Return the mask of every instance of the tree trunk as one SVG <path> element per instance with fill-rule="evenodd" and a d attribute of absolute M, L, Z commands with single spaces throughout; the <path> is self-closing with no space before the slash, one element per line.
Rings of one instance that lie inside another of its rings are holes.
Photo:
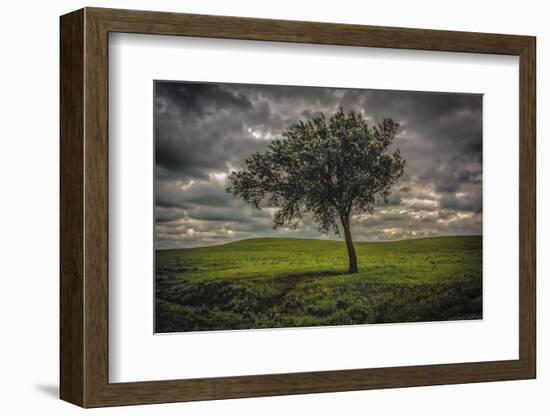
<path fill-rule="evenodd" d="M 350 227 L 350 221 L 349 216 L 341 218 L 348 253 L 349 261 L 349 266 L 348 273 L 358 273 L 357 259 L 355 249 L 353 244 L 351 232 Z"/>

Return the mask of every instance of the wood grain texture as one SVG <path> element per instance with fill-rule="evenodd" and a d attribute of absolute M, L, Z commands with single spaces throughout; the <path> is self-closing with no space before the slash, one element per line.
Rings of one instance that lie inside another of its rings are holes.
<path fill-rule="evenodd" d="M 89 406 L 101 392 L 101 387 L 107 383 L 108 377 L 108 201 L 108 33 L 99 26 L 100 22 L 86 14 L 85 50 L 84 54 L 86 65 L 84 69 L 85 89 L 85 104 L 84 157 L 85 161 L 84 184 L 86 191 L 84 197 L 84 224 L 85 242 L 84 271 L 85 275 L 84 286 L 86 295 L 84 308 L 85 314 L 84 330 L 86 335 L 85 350 L 86 371 L 85 376 L 85 406 Z"/>
<path fill-rule="evenodd" d="M 61 33 L 60 40 L 60 177 L 60 397 L 65 400 L 82 406 L 84 404 L 83 379 L 85 372 L 83 355 L 84 345 L 84 321 L 83 306 L 84 302 L 83 275 L 84 234 L 83 225 L 83 197 L 84 193 L 83 182 L 84 163 L 83 152 L 84 108 L 84 61 L 83 57 L 84 47 L 84 11 L 78 11 L 61 19 L 60 26 Z"/>
<path fill-rule="evenodd" d="M 118 32 L 233 39 L 237 39 L 356 46 L 446 51 L 453 52 L 463 52 L 518 55 L 529 42 L 529 37 L 497 34 L 401 28 L 343 24 L 250 18 L 141 11 L 136 11 L 94 8 L 87 8 L 86 11 L 108 31 Z"/>
<path fill-rule="evenodd" d="M 520 280 L 519 294 L 520 316 L 519 322 L 520 354 L 520 359 L 529 370 L 531 377 L 536 378 L 536 41 L 533 37 L 520 54 L 520 102 L 519 106 L 520 120 L 520 208 L 519 212 L 520 222 L 519 226 L 520 242 L 519 276 Z"/>
<path fill-rule="evenodd" d="M 535 43 L 534 37 L 304 22 L 89 8 L 61 17 L 61 348 L 61 398 L 84 407 L 90 407 L 311 393 L 535 378 L 536 373 L 535 296 Z M 108 32 L 118 32 L 355 46 L 516 55 L 520 57 L 520 292 L 519 360 L 352 370 L 127 383 L 108 383 L 108 49 Z"/>

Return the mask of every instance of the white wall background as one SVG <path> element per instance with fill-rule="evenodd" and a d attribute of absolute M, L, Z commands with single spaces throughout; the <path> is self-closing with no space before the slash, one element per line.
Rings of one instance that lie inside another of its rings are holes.
<path fill-rule="evenodd" d="M 264 2 L 237 0 L 222 2 L 211 0 L 176 1 L 162 0 L 81 1 L 55 0 L 44 2 L 21 1 L 4 3 L 0 17 L 1 44 L 0 85 L 0 136 L 2 143 L 0 154 L 0 186 L 3 202 L 0 206 L 0 314 L 2 340 L 0 344 L 0 410 L 2 414 L 44 414 L 67 415 L 83 413 L 81 409 L 58 400 L 58 153 L 58 89 L 59 85 L 58 16 L 83 6 L 96 6 L 334 22 L 507 33 L 536 35 L 538 39 L 538 257 L 539 375 L 538 380 L 312 395 L 117 408 L 85 411 L 89 414 L 116 415 L 187 415 L 257 415 L 304 414 L 331 415 L 336 413 L 357 414 L 462 415 L 467 414 L 546 415 L 550 404 L 547 394 L 550 387 L 550 362 L 544 354 L 549 332 L 543 330 L 548 309 L 543 303 L 550 300 L 549 286 L 543 280 L 549 261 L 543 257 L 545 244 L 550 237 L 550 227 L 541 214 L 549 208 L 549 191 L 542 192 L 550 171 L 542 165 L 550 161 L 550 145 L 545 143 L 543 126 L 546 102 L 550 100 L 549 84 L 545 75 L 550 69 L 545 65 L 550 53 L 550 28 L 545 3 L 536 0 L 483 2 L 467 0 L 456 2 L 389 0 L 382 2 L 360 2 L 349 0 L 334 2 L 283 0 Z"/>

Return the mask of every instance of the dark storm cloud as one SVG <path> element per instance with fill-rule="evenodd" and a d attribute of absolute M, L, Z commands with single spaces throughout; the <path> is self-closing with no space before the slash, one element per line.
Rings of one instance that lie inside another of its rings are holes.
<path fill-rule="evenodd" d="M 225 192 L 227 173 L 241 167 L 245 158 L 254 152 L 265 150 L 273 138 L 278 137 L 289 123 L 321 113 L 330 114 L 340 108 L 361 112 L 373 125 L 388 116 L 401 124 L 395 144 L 407 161 L 406 173 L 386 202 L 379 201 L 374 216 L 359 214 L 354 217 L 354 233 L 357 240 L 393 239 L 429 235 L 481 234 L 482 99 L 481 95 L 280 86 L 155 82 L 156 227 L 158 248 L 204 245 L 258 236 L 281 235 L 320 238 L 335 238 L 320 235 L 309 217 L 305 216 L 296 229 L 272 230 L 273 210 L 253 210 L 241 201 Z"/>
<path fill-rule="evenodd" d="M 184 83 L 155 82 L 155 95 L 157 99 L 170 101 L 175 111 L 179 111 L 185 114 L 191 114 L 200 117 L 210 114 L 218 108 L 232 108 L 241 111 L 252 110 L 252 105 L 249 99 L 244 95 L 237 93 L 235 94 L 220 86 L 214 84 Z"/>
<path fill-rule="evenodd" d="M 226 171 L 231 162 L 235 162 L 234 157 L 239 156 L 246 152 L 263 149 L 256 140 L 247 133 L 242 117 L 236 115 L 241 114 L 253 115 L 263 110 L 254 108 L 250 100 L 242 94 L 234 93 L 216 85 L 170 83 L 156 82 L 155 87 L 155 156 L 158 176 L 165 178 L 171 177 L 184 179 L 194 177 L 208 179 L 208 171 Z"/>
<path fill-rule="evenodd" d="M 481 205 L 481 200 L 474 195 L 468 194 L 453 194 L 447 193 L 442 196 L 439 205 L 441 209 L 448 209 L 458 211 L 464 211 L 468 212 L 481 213 L 482 206 Z"/>

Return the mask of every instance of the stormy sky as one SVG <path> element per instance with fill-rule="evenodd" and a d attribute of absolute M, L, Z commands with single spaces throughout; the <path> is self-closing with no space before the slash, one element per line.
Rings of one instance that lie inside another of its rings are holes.
<path fill-rule="evenodd" d="M 281 86 L 266 86 L 235 84 L 212 84 L 157 81 L 155 85 L 155 228 L 157 249 L 203 246 L 256 237 L 271 236 L 279 237 L 340 238 L 332 234 L 322 235 L 306 215 L 296 229 L 272 229 L 273 209 L 255 210 L 226 192 L 228 173 L 241 168 L 246 157 L 255 152 L 266 150 L 272 138 L 277 138 L 289 123 L 308 118 L 320 112 L 330 115 L 339 109 L 359 111 L 372 124 L 387 116 L 401 125 L 393 146 L 399 149 L 407 163 L 405 173 L 394 189 L 387 203 L 379 202 L 373 215 L 357 214 L 352 217 L 352 231 L 355 241 L 377 241 L 445 235 L 481 235 L 482 228 L 482 95 L 467 94 Z"/>

